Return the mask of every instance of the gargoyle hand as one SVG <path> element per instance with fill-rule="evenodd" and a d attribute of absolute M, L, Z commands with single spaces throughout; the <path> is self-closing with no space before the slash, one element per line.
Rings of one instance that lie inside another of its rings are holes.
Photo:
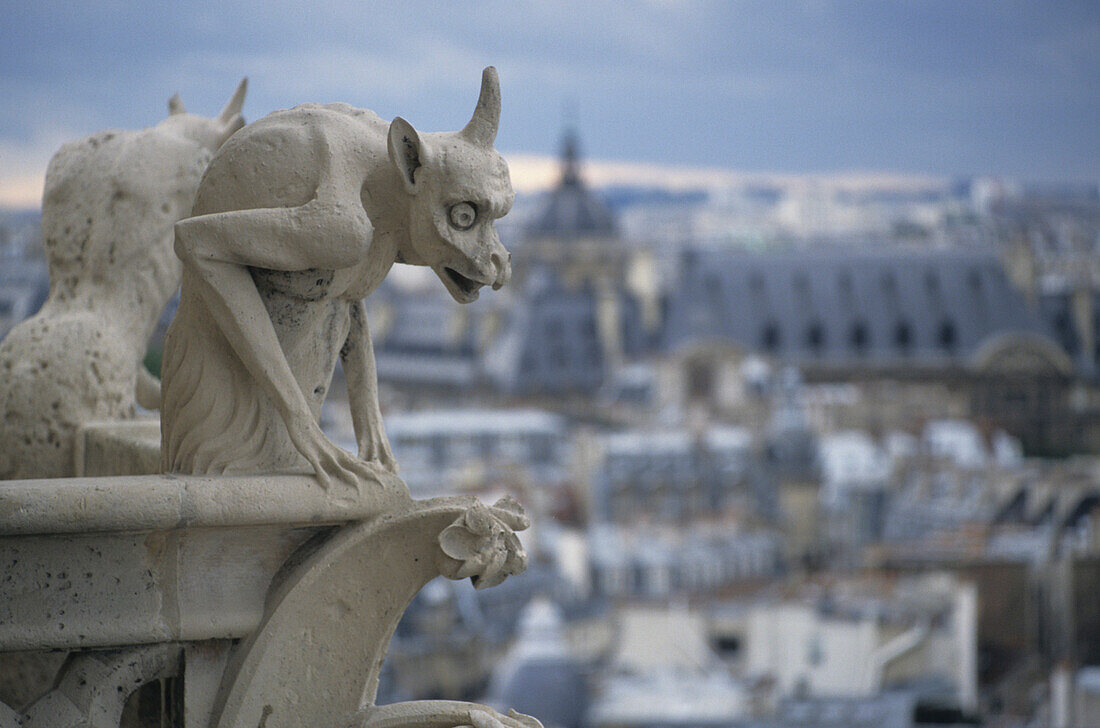
<path fill-rule="evenodd" d="M 530 523 L 519 503 L 510 496 L 506 496 L 489 508 L 477 501 L 439 535 L 439 543 L 444 554 L 455 561 L 443 570 L 443 575 L 455 580 L 469 577 L 477 590 L 500 584 L 507 576 L 521 573 L 527 566 L 527 555 L 515 531 L 526 529 Z"/>
<path fill-rule="evenodd" d="M 359 491 L 361 478 L 374 479 L 370 464 L 350 454 L 330 441 L 310 415 L 306 415 L 287 418 L 286 423 L 289 436 L 297 449 L 313 468 L 319 482 L 325 490 L 329 489 L 334 477 Z"/>

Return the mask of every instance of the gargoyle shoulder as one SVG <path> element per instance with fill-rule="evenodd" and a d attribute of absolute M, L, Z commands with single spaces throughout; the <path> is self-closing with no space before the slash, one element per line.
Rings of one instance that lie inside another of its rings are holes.
<path fill-rule="evenodd" d="M 356 149 L 378 136 L 369 117 L 378 118 L 370 111 L 361 116 L 369 123 L 361 124 L 358 116 L 347 111 L 353 108 L 345 104 L 302 104 L 291 109 L 275 112 L 247 126 L 229 139 L 211 161 L 196 199 L 194 215 L 246 209 L 301 206 L 310 201 L 317 189 L 322 171 L 329 167 L 329 157 L 338 146 L 344 154 L 356 154 Z"/>

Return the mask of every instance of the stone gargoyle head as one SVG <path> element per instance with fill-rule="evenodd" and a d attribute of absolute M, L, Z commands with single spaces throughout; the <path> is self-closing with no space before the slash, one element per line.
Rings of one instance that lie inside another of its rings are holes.
<path fill-rule="evenodd" d="M 509 280 L 511 272 L 510 253 L 502 246 L 493 222 L 510 211 L 514 196 L 506 162 L 493 146 L 499 122 L 501 103 L 498 76 L 494 67 L 484 69 L 479 100 L 470 122 L 460 132 L 419 133 L 400 116 L 391 123 L 388 134 L 388 152 L 409 196 L 408 244 L 399 251 L 399 262 L 431 267 L 457 302 L 467 303 L 477 299 L 481 287 L 490 285 L 497 290 Z"/>

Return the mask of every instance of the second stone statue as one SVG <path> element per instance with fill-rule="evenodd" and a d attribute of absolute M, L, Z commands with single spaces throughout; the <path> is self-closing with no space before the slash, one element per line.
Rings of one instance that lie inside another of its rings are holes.
<path fill-rule="evenodd" d="M 163 366 L 162 449 L 167 473 L 263 473 L 311 469 L 325 488 L 335 479 L 356 487 L 377 468 L 397 471 L 381 420 L 372 347 L 362 299 L 377 287 L 395 262 L 430 266 L 458 303 L 473 302 L 483 286 L 501 287 L 510 277 L 510 256 L 499 241 L 493 222 L 508 212 L 514 199 L 506 163 L 493 148 L 501 109 L 497 73 L 491 66 L 483 72 L 480 96 L 473 117 L 460 133 L 419 133 L 400 116 L 388 124 L 372 112 L 341 104 L 307 104 L 269 115 L 235 134 L 212 160 L 197 195 L 192 217 L 177 224 L 175 248 L 184 265 L 180 306 L 166 339 Z M 359 451 L 357 459 L 328 440 L 317 424 L 338 356 L 344 369 Z"/>

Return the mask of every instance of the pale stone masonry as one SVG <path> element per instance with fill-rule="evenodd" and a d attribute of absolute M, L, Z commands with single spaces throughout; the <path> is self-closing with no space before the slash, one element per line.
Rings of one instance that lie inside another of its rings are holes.
<path fill-rule="evenodd" d="M 166 474 L 147 474 L 155 448 L 148 424 L 79 422 L 80 462 L 69 467 L 101 477 L 10 480 L 0 485 L 0 669 L 30 682 L 14 706 L 0 701 L 0 728 L 128 728 L 170 725 L 180 728 L 298 728 L 302 726 L 542 728 L 535 718 L 471 703 L 435 700 L 374 705 L 383 657 L 400 617 L 416 593 L 432 578 L 470 579 L 477 588 L 492 587 L 527 568 L 527 555 L 516 534 L 530 525 L 522 507 L 508 496 L 488 506 L 469 496 L 413 500 L 389 449 L 379 412 L 373 354 L 362 303 L 397 261 L 430 266 L 459 303 L 474 301 L 483 286 L 501 287 L 510 279 L 510 258 L 492 227 L 513 202 L 507 166 L 493 148 L 501 99 L 495 68 L 486 68 L 474 117 L 460 133 L 421 134 L 400 117 L 391 122 L 343 104 L 301 106 L 225 132 L 196 192 L 192 216 L 175 225 L 175 251 L 183 260 L 182 301 L 166 342 L 160 455 Z M 338 448 L 322 434 L 317 420 L 339 356 L 346 374 L 359 457 Z M 44 384 L 61 354 L 9 336 L 4 355 L 32 379 L 27 400 L 48 414 L 52 393 Z M 129 387 L 149 330 L 134 324 L 116 332 Z M 0 455 L 22 475 L 38 464 L 18 433 L 0 438 Z M 89 225 L 121 228 L 136 236 L 155 237 L 109 208 L 87 212 Z M 77 376 L 102 366 L 90 347 L 75 347 L 63 361 Z M 124 292 L 143 274 L 107 254 Z M 175 283 L 160 279 L 159 296 L 149 299 L 151 327 Z M 222 115 L 239 127 L 243 87 Z M 69 655 L 53 680 L 57 650 Z"/>

